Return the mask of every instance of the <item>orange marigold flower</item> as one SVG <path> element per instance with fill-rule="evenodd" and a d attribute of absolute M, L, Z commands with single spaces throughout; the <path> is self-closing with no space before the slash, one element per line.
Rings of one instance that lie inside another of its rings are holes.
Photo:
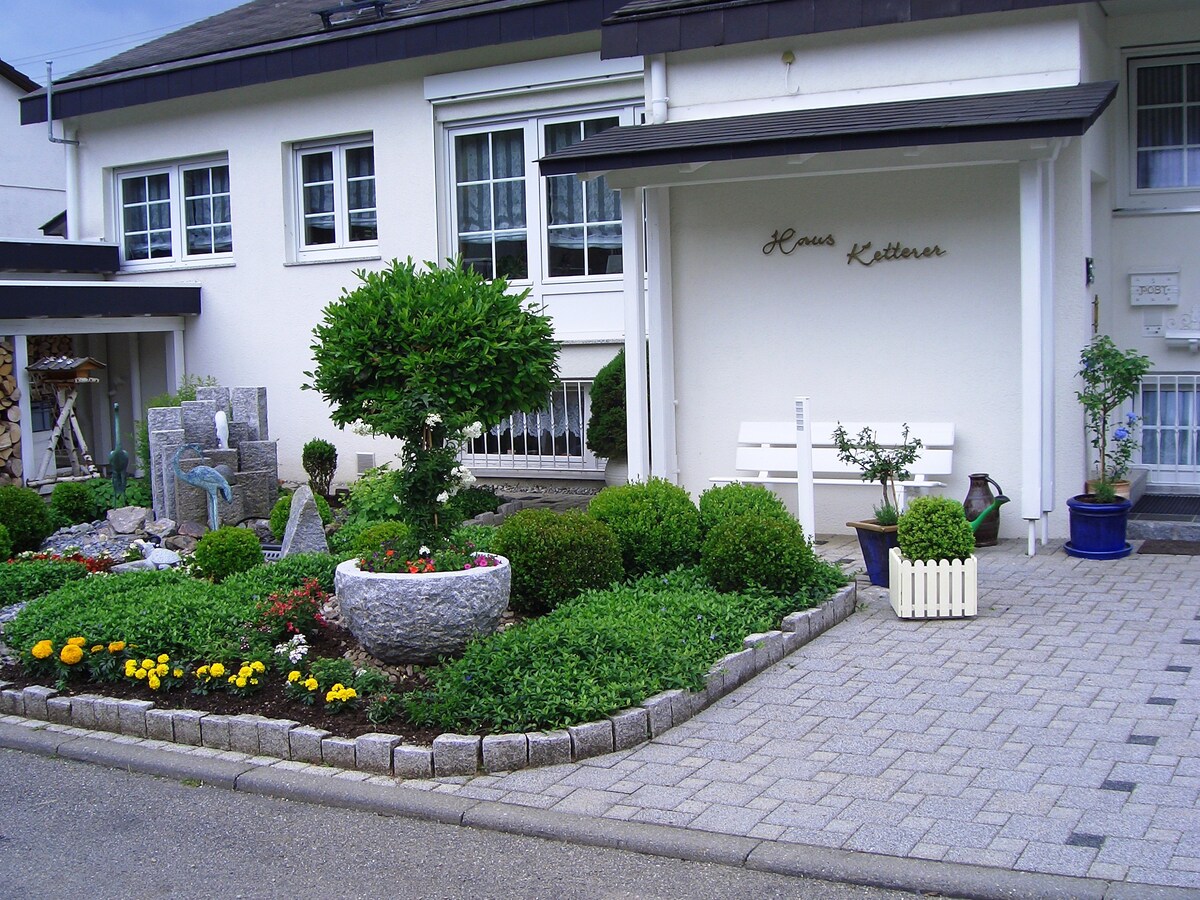
<path fill-rule="evenodd" d="M 81 661 L 83 657 L 83 652 L 80 646 L 75 644 L 68 644 L 61 649 L 59 656 L 60 660 L 67 665 L 74 665 Z"/>
<path fill-rule="evenodd" d="M 76 636 L 68 639 L 67 644 L 79 647 L 83 647 L 86 643 L 86 639 L 81 636 Z"/>
<path fill-rule="evenodd" d="M 39 659 L 43 659 L 47 658 L 53 654 L 53 646 L 50 640 L 42 640 L 35 644 L 31 651 L 34 658 Z"/>

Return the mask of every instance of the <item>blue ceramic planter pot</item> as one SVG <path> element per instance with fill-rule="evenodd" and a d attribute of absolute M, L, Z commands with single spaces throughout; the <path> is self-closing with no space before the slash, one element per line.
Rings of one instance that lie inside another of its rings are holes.
<path fill-rule="evenodd" d="M 856 529 L 867 573 L 871 584 L 883 587 L 889 587 L 889 564 L 888 553 L 890 549 L 897 546 L 897 526 L 881 526 L 872 521 L 846 523 Z"/>
<path fill-rule="evenodd" d="M 1129 511 L 1132 505 L 1128 499 L 1120 498 L 1111 503 L 1089 502 L 1090 495 L 1080 495 L 1068 499 L 1070 538 L 1063 548 L 1067 554 L 1076 557 L 1092 559 L 1115 559 L 1125 557 L 1131 553 L 1132 547 L 1126 540 L 1126 529 Z"/>

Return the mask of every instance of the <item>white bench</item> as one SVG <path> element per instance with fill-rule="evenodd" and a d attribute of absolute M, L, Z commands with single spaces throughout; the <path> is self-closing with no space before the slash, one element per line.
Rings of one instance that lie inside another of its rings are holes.
<path fill-rule="evenodd" d="M 813 485 L 865 485 L 882 494 L 879 482 L 864 482 L 859 467 L 838 460 L 832 433 L 840 423 L 853 440 L 865 427 L 875 433 L 877 442 L 886 449 L 902 444 L 904 423 L 884 422 L 807 422 L 807 398 L 798 398 L 796 422 L 745 421 L 740 424 L 735 465 L 740 474 L 710 478 L 716 484 L 735 482 L 765 484 L 798 485 L 800 523 L 810 537 L 814 532 Z M 905 490 L 946 486 L 935 477 L 952 473 L 954 427 L 953 423 L 908 422 L 910 440 L 918 437 L 922 443 L 918 459 L 907 468 L 912 477 L 896 484 L 897 500 L 903 509 Z"/>

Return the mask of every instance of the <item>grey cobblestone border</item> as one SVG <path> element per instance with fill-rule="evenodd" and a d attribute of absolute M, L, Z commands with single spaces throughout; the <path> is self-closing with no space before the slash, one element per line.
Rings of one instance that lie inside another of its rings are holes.
<path fill-rule="evenodd" d="M 289 720 L 277 720 L 249 714 L 227 716 L 192 710 L 159 709 L 147 700 L 120 700 L 94 695 L 60 696 L 56 690 L 42 685 L 16 689 L 10 682 L 0 682 L 0 715 L 16 715 L 85 729 L 110 731 L 127 736 L 262 756 L 410 779 L 492 773 L 573 762 L 637 746 L 678 725 L 853 613 L 858 596 L 853 582 L 818 607 L 787 615 L 777 630 L 745 637 L 742 650 L 720 658 L 707 673 L 705 691 L 669 690 L 647 699 L 638 707 L 623 710 L 604 719 L 553 731 L 480 736 L 446 733 L 435 738 L 432 748 L 405 744 L 399 736 L 373 732 L 350 740 Z"/>

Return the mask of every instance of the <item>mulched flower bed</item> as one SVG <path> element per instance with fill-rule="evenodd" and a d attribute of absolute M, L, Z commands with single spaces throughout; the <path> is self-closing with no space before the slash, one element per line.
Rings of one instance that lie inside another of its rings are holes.
<path fill-rule="evenodd" d="M 103 684 L 71 683 L 64 695 L 95 694 L 121 699 L 151 700 L 160 709 L 191 709 L 224 715 L 257 714 L 271 718 L 291 720 L 328 731 L 335 736 L 353 738 L 367 733 L 382 732 L 399 736 L 407 743 L 429 746 L 441 730 L 414 726 L 401 715 L 377 726 L 370 722 L 363 709 L 348 707 L 337 713 L 327 713 L 320 700 L 310 707 L 286 696 L 283 676 L 277 670 L 268 677 L 260 691 L 249 697 L 241 697 L 222 691 L 202 695 L 183 690 L 152 692 L 140 684 L 124 680 Z M 340 657 L 349 653 L 352 658 L 361 657 L 362 652 L 352 635 L 341 627 L 331 625 L 321 629 L 309 643 L 311 657 Z M 387 668 L 395 692 L 404 693 L 427 686 L 423 673 Z M 0 666 L 0 680 L 12 682 L 18 688 L 44 683 L 28 677 L 18 665 Z"/>

